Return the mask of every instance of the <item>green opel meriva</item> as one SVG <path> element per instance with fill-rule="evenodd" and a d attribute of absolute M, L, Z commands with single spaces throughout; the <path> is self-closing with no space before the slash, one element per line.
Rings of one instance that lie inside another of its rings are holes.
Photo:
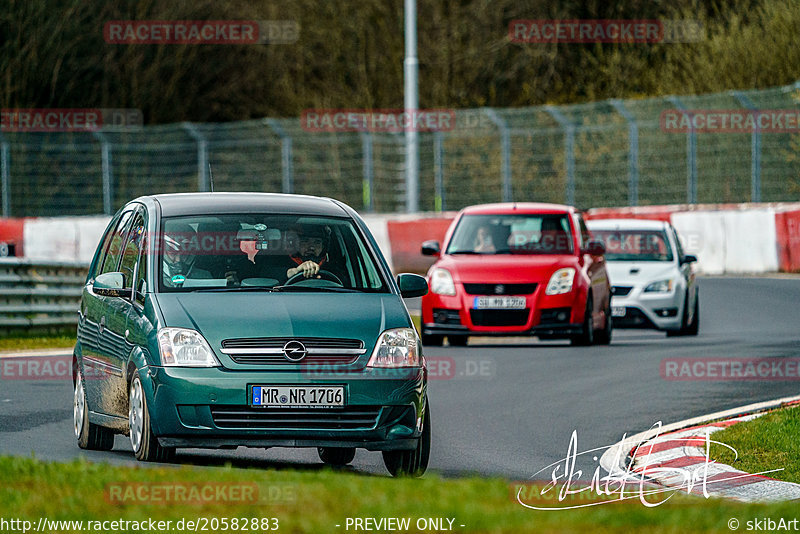
<path fill-rule="evenodd" d="M 352 462 L 357 447 L 382 452 L 386 468 L 394 475 L 422 475 L 428 464 L 431 435 L 430 409 L 426 397 L 427 372 L 420 342 L 402 298 L 426 294 L 426 279 L 409 273 L 394 278 L 373 237 L 356 211 L 336 200 L 308 196 L 249 193 L 196 193 L 147 196 L 131 201 L 113 217 L 94 256 L 83 291 L 74 357 L 74 428 L 80 448 L 111 450 L 116 432 L 128 435 L 137 460 L 169 461 L 177 448 L 317 447 L 322 462 L 341 466 Z"/>

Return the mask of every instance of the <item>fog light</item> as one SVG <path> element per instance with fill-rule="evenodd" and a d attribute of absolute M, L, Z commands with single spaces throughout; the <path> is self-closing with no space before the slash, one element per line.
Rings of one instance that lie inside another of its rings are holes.
<path fill-rule="evenodd" d="M 559 322 L 565 322 L 567 319 L 567 313 L 565 312 L 560 312 L 557 314 L 557 318 Z"/>
<path fill-rule="evenodd" d="M 655 309 L 654 312 L 657 315 L 661 317 L 673 317 L 677 316 L 678 310 L 677 308 L 671 307 L 672 308 L 667 308 Z"/>

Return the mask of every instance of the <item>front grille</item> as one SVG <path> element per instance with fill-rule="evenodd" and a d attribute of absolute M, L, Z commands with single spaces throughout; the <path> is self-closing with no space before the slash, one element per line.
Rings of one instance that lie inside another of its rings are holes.
<path fill-rule="evenodd" d="M 461 325 L 459 310 L 433 308 L 433 318 L 435 323 L 440 324 L 444 324 Z"/>
<path fill-rule="evenodd" d="M 290 341 L 300 341 L 308 348 L 345 349 L 359 349 L 363 348 L 363 344 L 362 340 L 335 338 L 301 337 L 295 338 L 289 337 L 275 337 L 271 338 L 254 338 L 228 339 L 222 341 L 222 347 L 226 349 L 243 348 L 278 348 L 282 349 L 285 344 Z"/>
<path fill-rule="evenodd" d="M 632 291 L 632 286 L 611 286 L 611 294 L 614 296 L 626 296 Z"/>
<path fill-rule="evenodd" d="M 527 323 L 529 315 L 529 308 L 521 310 L 478 310 L 474 309 L 470 310 L 470 314 L 473 325 L 478 326 L 522 326 Z"/>
<path fill-rule="evenodd" d="M 281 337 L 272 338 L 248 338 L 223 340 L 221 352 L 225 353 L 235 362 L 239 364 L 262 365 L 287 364 L 297 364 L 286 359 L 283 352 L 284 345 L 290 341 L 299 341 L 307 348 L 308 354 L 300 363 L 304 365 L 312 364 L 347 365 L 356 361 L 360 355 L 365 352 L 363 341 L 355 339 L 304 337 L 295 338 Z"/>
<path fill-rule="evenodd" d="M 464 283 L 465 292 L 472 295 L 526 295 L 534 293 L 537 283 L 514 283 L 510 284 L 496 283 Z"/>
<path fill-rule="evenodd" d="M 287 429 L 292 430 L 315 430 L 371 429 L 377 425 L 381 410 L 381 406 L 350 406 L 342 408 L 329 409 L 313 408 L 292 408 L 270 409 L 257 408 L 246 405 L 232 406 L 211 405 L 210 409 L 214 423 L 217 427 L 228 429 L 271 430 Z"/>

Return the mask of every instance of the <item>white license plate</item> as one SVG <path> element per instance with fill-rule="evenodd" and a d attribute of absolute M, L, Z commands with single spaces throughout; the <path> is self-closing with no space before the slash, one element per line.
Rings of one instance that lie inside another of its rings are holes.
<path fill-rule="evenodd" d="M 524 309 L 526 306 L 526 301 L 525 297 L 474 297 L 473 309 Z"/>
<path fill-rule="evenodd" d="M 344 392 L 344 386 L 253 386 L 251 400 L 253 406 L 280 408 L 289 407 L 339 407 L 345 405 Z"/>
<path fill-rule="evenodd" d="M 626 314 L 626 308 L 623 306 L 613 306 L 611 310 L 611 313 L 612 317 L 624 317 Z"/>

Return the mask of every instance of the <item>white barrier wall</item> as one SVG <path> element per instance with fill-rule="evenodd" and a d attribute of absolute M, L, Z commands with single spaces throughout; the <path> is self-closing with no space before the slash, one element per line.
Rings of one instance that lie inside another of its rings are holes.
<path fill-rule="evenodd" d="M 108 216 L 96 216 L 92 217 L 75 217 L 39 218 L 26 220 L 24 228 L 24 249 L 26 258 L 35 261 L 55 261 L 89 263 L 110 219 Z"/>
<path fill-rule="evenodd" d="M 698 271 L 706 274 L 778 272 L 778 260 L 777 243 L 774 208 L 742 210 L 676 212 L 671 215 L 671 220 L 680 236 L 687 253 L 694 254 L 698 257 Z"/>

